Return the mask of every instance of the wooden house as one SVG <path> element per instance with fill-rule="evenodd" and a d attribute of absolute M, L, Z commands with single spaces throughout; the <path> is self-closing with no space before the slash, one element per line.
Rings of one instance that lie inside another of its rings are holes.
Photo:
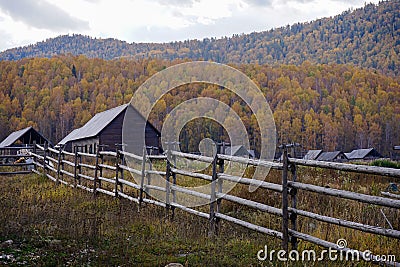
<path fill-rule="evenodd" d="M 373 160 L 377 159 L 382 158 L 382 155 L 377 151 L 373 148 L 370 148 L 366 149 L 358 149 L 351 151 L 353 152 L 345 153 L 345 156 L 351 161 L 357 161 L 361 160 L 364 161 Z"/>
<path fill-rule="evenodd" d="M 307 155 L 304 155 L 303 159 L 312 160 L 317 160 L 318 156 L 319 157 L 322 152 L 322 150 L 310 150 L 305 154 Z"/>
<path fill-rule="evenodd" d="M 255 158 L 254 151 L 255 150 L 248 150 L 242 145 L 238 145 L 236 146 L 230 146 L 226 147 L 225 152 L 226 156 L 227 155 L 242 157 L 251 158 Z"/>
<path fill-rule="evenodd" d="M 139 125 L 145 125 L 145 139 L 146 145 L 158 148 L 160 147 L 160 132 L 149 122 L 130 104 L 125 104 L 97 114 L 82 127 L 74 130 L 57 144 L 57 146 L 63 146 L 65 151 L 73 151 L 74 147 L 78 146 L 80 151 L 83 151 L 89 153 L 96 153 L 99 145 L 106 146 L 105 150 L 115 150 L 117 144 L 122 144 L 123 127 L 124 119 L 126 112 L 130 112 L 131 130 L 134 131 L 143 131 L 143 127 Z M 143 147 L 143 143 L 142 140 L 132 140 L 133 143 Z"/>
<path fill-rule="evenodd" d="M 320 153 L 316 160 L 320 161 L 337 162 L 344 162 L 348 160 L 346 156 L 343 152 L 339 151 L 334 151 L 332 152 L 324 152 Z"/>
<path fill-rule="evenodd" d="M 52 143 L 45 137 L 39 132 L 32 127 L 28 127 L 17 131 L 13 132 L 0 143 L 0 148 L 5 149 L 3 148 L 14 147 L 23 147 L 30 146 L 35 143 L 38 144 L 43 145 L 44 143 L 48 143 L 52 147 Z"/>

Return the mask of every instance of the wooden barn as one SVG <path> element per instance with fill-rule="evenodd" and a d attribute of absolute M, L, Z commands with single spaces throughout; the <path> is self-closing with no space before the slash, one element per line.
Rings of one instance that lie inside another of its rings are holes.
<path fill-rule="evenodd" d="M 320 161 L 337 162 L 344 162 L 348 160 L 346 156 L 343 152 L 339 151 L 334 151 L 332 152 L 324 152 L 320 153 L 316 160 Z"/>
<path fill-rule="evenodd" d="M 74 130 L 57 144 L 57 146 L 63 146 L 65 151 L 73 151 L 74 146 L 79 146 L 81 151 L 89 153 L 96 153 L 97 149 L 99 145 L 106 146 L 105 150 L 116 150 L 116 144 L 122 144 L 122 131 L 124 119 L 126 112 L 130 112 L 130 117 L 134 125 L 144 125 L 146 122 L 145 136 L 146 145 L 159 148 L 160 146 L 160 133 L 149 121 L 145 122 L 144 117 L 135 109 L 129 104 L 125 104 L 97 114 L 82 127 Z M 132 130 L 140 131 L 144 128 L 137 127 Z M 140 140 L 133 140 L 140 145 Z"/>
<path fill-rule="evenodd" d="M 225 154 L 228 155 L 242 157 L 251 158 L 255 158 L 254 150 L 248 150 L 242 145 L 236 145 L 238 146 L 226 147 Z"/>
<path fill-rule="evenodd" d="M 305 154 L 307 155 L 304 155 L 303 159 L 312 160 L 317 160 L 317 158 L 321 155 L 322 151 L 323 150 L 310 150 Z"/>
<path fill-rule="evenodd" d="M 382 155 L 377 151 L 373 148 L 370 148 L 366 149 L 358 149 L 351 151 L 353 152 L 345 153 L 345 155 L 348 159 L 348 160 L 352 161 L 356 160 L 357 161 L 364 161 L 373 160 L 377 159 L 382 158 Z"/>
<path fill-rule="evenodd" d="M 27 127 L 27 128 L 16 131 L 12 133 L 7 137 L 0 143 L 0 148 L 5 149 L 3 148 L 12 147 L 19 147 L 30 146 L 35 143 L 38 144 L 43 145 L 44 143 L 48 143 L 51 147 L 52 143 L 50 141 L 39 132 L 32 127 Z"/>

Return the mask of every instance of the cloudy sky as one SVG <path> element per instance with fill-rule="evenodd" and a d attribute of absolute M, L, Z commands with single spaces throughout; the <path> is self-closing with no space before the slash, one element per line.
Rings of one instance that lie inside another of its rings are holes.
<path fill-rule="evenodd" d="M 284 25 L 307 21 L 329 16 L 333 16 L 351 8 L 356 8 L 364 6 L 365 0 L 0 0 L 0 51 L 13 47 L 31 44 L 60 35 L 76 33 L 105 38 L 111 37 L 130 42 L 164 42 L 197 38 L 231 36 L 235 34 L 266 30 Z M 379 0 L 368 0 L 376 4 Z"/>

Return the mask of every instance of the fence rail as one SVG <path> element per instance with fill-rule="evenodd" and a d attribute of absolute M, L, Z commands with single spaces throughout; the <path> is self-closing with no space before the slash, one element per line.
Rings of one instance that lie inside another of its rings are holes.
<path fill-rule="evenodd" d="M 22 150 L 27 151 L 31 151 L 35 148 L 32 146 L 23 146 L 19 147 L 12 147 L 0 148 L 0 175 L 10 175 L 23 174 L 27 174 L 31 173 L 34 165 L 33 161 L 28 159 L 29 155 L 23 154 L 18 154 L 18 151 Z"/>
<path fill-rule="evenodd" d="M 143 150 L 143 155 L 137 155 L 124 151 L 99 151 L 95 154 L 77 152 L 73 153 L 35 145 L 41 152 L 31 153 L 35 160 L 35 173 L 42 173 L 55 182 L 60 183 L 85 190 L 94 194 L 102 193 L 110 196 L 125 198 L 140 205 L 146 203 L 164 207 L 170 216 L 174 216 L 174 209 L 178 209 L 209 220 L 210 227 L 209 231 L 210 235 L 218 234 L 221 220 L 229 222 L 282 240 L 282 248 L 288 252 L 290 244 L 293 249 L 297 249 L 299 239 L 324 247 L 340 250 L 349 250 L 330 242 L 306 233 L 299 232 L 297 228 L 298 217 L 310 218 L 325 223 L 394 239 L 400 239 L 400 230 L 380 227 L 328 216 L 297 208 L 297 194 L 301 191 L 355 201 L 361 203 L 400 210 L 400 201 L 398 195 L 384 192 L 381 197 L 297 182 L 297 166 L 314 167 L 344 171 L 379 175 L 400 178 L 400 171 L 388 168 L 294 159 L 287 156 L 287 149 L 284 145 L 283 163 L 249 159 L 218 154 L 214 158 L 168 150 L 165 155 L 146 155 L 146 149 Z M 222 212 L 222 201 L 229 202 L 272 215 L 281 219 L 281 229 L 270 229 L 265 226 L 255 224 Z M 253 185 L 265 190 L 271 191 L 280 196 L 281 206 L 277 207 L 222 192 L 224 181 L 247 185 Z M 227 163 L 238 163 L 272 168 L 281 172 L 282 178 L 280 183 L 274 183 L 241 177 L 223 172 Z M 211 175 L 179 169 L 172 164 L 178 158 L 192 159 L 212 164 Z M 177 193 L 200 199 L 205 199 L 209 201 L 209 212 L 189 207 L 184 203 L 180 203 L 177 197 Z M 210 190 L 206 193 L 183 187 L 178 184 L 180 177 L 184 177 L 209 182 Z M 155 170 L 151 160 L 160 161 L 163 170 Z M 124 172 L 128 171 L 135 177 L 135 181 L 131 181 L 124 176 Z M 136 161 L 137 167 L 127 166 L 125 160 Z M 153 175 L 161 175 L 165 180 L 156 182 Z M 151 192 L 157 192 L 158 199 L 151 198 Z M 400 266 L 395 262 L 384 262 L 390 266 Z"/>
<path fill-rule="evenodd" d="M 322 168 L 338 170 L 343 171 L 353 172 L 369 174 L 373 174 L 385 176 L 389 176 L 393 177 L 400 178 L 400 169 L 388 168 L 375 166 L 371 166 L 351 164 L 334 162 L 330 162 L 311 160 L 299 159 L 291 158 L 288 160 L 292 163 L 299 165 L 313 167 L 318 167 Z"/>

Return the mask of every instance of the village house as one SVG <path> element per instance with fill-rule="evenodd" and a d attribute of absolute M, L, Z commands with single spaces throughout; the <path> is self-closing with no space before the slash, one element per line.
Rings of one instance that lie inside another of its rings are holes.
<path fill-rule="evenodd" d="M 310 160 L 317 160 L 317 159 L 322 152 L 322 150 L 310 150 L 305 154 L 307 155 L 304 155 L 303 159 Z"/>
<path fill-rule="evenodd" d="M 318 161 L 338 162 L 344 162 L 348 160 L 346 156 L 343 152 L 339 151 L 335 151 L 331 152 L 322 152 L 317 158 Z"/>
<path fill-rule="evenodd" d="M 348 160 L 345 154 L 341 151 L 323 152 L 323 150 L 309 150 L 303 158 L 303 159 L 310 160 L 324 161 L 333 162 L 344 162 Z"/>
<path fill-rule="evenodd" d="M 143 128 L 139 127 L 135 127 L 135 125 L 144 125 L 145 119 L 131 104 L 126 104 L 105 111 L 97 114 L 84 125 L 80 128 L 74 130 L 59 142 L 56 146 L 62 146 L 65 151 L 73 151 L 75 146 L 79 147 L 79 150 L 88 153 L 96 153 L 99 146 L 105 146 L 107 150 L 115 150 L 117 144 L 122 144 L 122 129 L 126 112 L 130 112 L 130 123 L 132 126 L 130 130 L 134 132 L 137 131 L 140 137 L 139 131 L 143 131 Z M 147 120 L 145 130 L 145 141 L 147 146 L 158 148 L 160 147 L 160 132 Z M 133 140 L 135 143 L 140 144 L 140 140 Z"/>
<path fill-rule="evenodd" d="M 18 152 L 12 147 L 28 147 L 34 144 L 38 144 L 43 146 L 46 142 L 50 147 L 53 144 L 45 137 L 31 126 L 26 128 L 13 132 L 0 143 L 0 148 L 4 153 L 9 154 L 15 154 Z"/>
<path fill-rule="evenodd" d="M 349 161 L 366 161 L 373 160 L 377 159 L 382 158 L 382 155 L 377 151 L 373 148 L 368 148 L 366 149 L 357 149 L 345 154 Z"/>
<path fill-rule="evenodd" d="M 226 147 L 225 152 L 226 156 L 227 155 L 242 157 L 251 158 L 255 158 L 254 150 L 248 150 L 242 145 L 239 145 L 235 146 L 230 146 Z"/>

